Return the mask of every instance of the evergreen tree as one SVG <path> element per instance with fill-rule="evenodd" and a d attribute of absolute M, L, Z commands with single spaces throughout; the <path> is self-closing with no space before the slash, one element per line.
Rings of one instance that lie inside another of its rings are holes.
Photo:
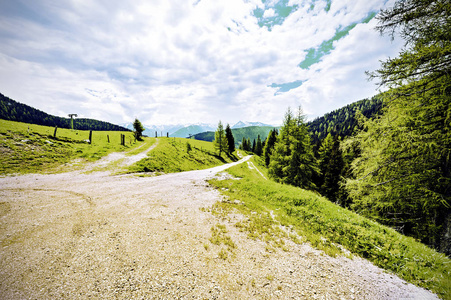
<path fill-rule="evenodd" d="M 263 155 L 262 154 L 263 149 L 262 146 L 262 142 L 260 136 L 261 135 L 258 135 L 256 144 L 254 153 L 259 156 Z"/>
<path fill-rule="evenodd" d="M 251 150 L 254 154 L 256 151 L 256 140 L 254 139 L 252 144 L 252 148 Z"/>
<path fill-rule="evenodd" d="M 229 125 L 230 124 L 227 124 L 225 132 L 226 137 L 228 145 L 228 151 L 229 153 L 233 153 L 235 150 L 235 142 L 234 137 L 232 133 L 232 131 Z"/>
<path fill-rule="evenodd" d="M 364 214 L 393 227 L 404 233 L 415 237 L 449 255 L 451 251 L 450 239 L 445 237 L 450 223 L 451 205 L 451 74 L 451 4 L 448 0 L 428 1 L 405 0 L 396 2 L 393 8 L 383 11 L 378 18 L 380 22 L 379 30 L 393 34 L 399 29 L 400 35 L 405 39 L 406 45 L 398 57 L 383 62 L 381 69 L 371 74 L 372 78 L 379 78 L 380 84 L 393 88 L 385 94 L 383 114 L 380 118 L 365 121 L 364 127 L 354 139 L 349 142 L 358 143 L 362 154 L 352 163 L 352 171 L 356 179 L 348 179 L 346 187 L 354 203 L 353 207 Z"/>
<path fill-rule="evenodd" d="M 221 121 L 219 121 L 217 130 L 215 132 L 215 136 L 214 145 L 216 150 L 218 150 L 219 154 L 220 157 L 221 155 L 221 153 L 227 151 L 228 149 L 227 139 L 225 133 L 223 126 Z"/>
<path fill-rule="evenodd" d="M 240 146 L 239 144 L 239 149 L 244 150 L 245 150 L 246 144 L 246 139 L 247 138 L 243 137 Z"/>
<path fill-rule="evenodd" d="M 323 162 L 327 161 L 327 165 L 323 166 L 322 174 L 324 179 L 320 189 L 322 194 L 330 200 L 336 202 L 340 202 L 339 196 L 340 194 L 340 185 L 341 177 L 344 166 L 342 151 L 340 149 L 340 143 L 337 136 L 335 136 L 330 147 L 329 158 Z"/>
<path fill-rule="evenodd" d="M 265 161 L 266 166 L 269 166 L 270 161 L 270 157 L 273 151 L 275 143 L 277 139 L 278 131 L 275 129 L 274 129 L 270 131 L 266 140 L 265 145 L 263 149 L 263 154 Z"/>
<path fill-rule="evenodd" d="M 281 129 L 276 142 L 273 153 L 270 159 L 269 170 L 269 175 L 277 181 L 309 189 L 314 189 L 315 185 L 312 181 L 313 176 L 318 172 L 317 163 L 314 156 L 310 140 L 310 136 L 307 130 L 301 108 L 300 107 L 296 119 L 289 108 L 286 114 L 284 123 Z"/>
<path fill-rule="evenodd" d="M 133 123 L 134 130 L 134 134 L 136 139 L 137 140 L 141 141 L 142 139 L 142 132 L 144 131 L 144 127 L 141 123 L 136 117 Z"/>

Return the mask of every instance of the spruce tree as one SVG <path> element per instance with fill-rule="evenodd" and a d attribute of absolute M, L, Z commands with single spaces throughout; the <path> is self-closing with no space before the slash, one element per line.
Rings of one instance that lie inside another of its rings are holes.
<path fill-rule="evenodd" d="M 272 129 L 269 133 L 265 143 L 265 145 L 263 149 L 263 154 L 265 161 L 265 165 L 268 166 L 269 166 L 270 161 L 270 157 L 274 148 L 275 143 L 277 139 L 278 132 L 276 129 Z"/>
<path fill-rule="evenodd" d="M 215 132 L 215 136 L 214 145 L 219 154 L 220 157 L 221 155 L 221 153 L 227 151 L 228 149 L 227 139 L 225 133 L 223 126 L 221 121 L 219 121 L 217 130 Z"/>
<path fill-rule="evenodd" d="M 269 175 L 277 181 L 309 189 L 315 189 L 315 185 L 312 180 L 314 175 L 318 172 L 317 163 L 313 153 L 309 134 L 305 122 L 305 118 L 300 107 L 295 118 L 289 108 L 286 114 L 283 125 L 277 138 L 273 153 L 270 158 L 269 171 Z"/>
<path fill-rule="evenodd" d="M 254 153 L 259 156 L 263 155 L 262 154 L 262 142 L 260 136 L 261 135 L 258 135 L 255 148 L 255 152 Z"/>
<path fill-rule="evenodd" d="M 228 151 L 229 153 L 233 153 L 235 150 L 235 142 L 233 134 L 229 124 L 227 124 L 225 132 L 226 137 L 228 146 Z"/>

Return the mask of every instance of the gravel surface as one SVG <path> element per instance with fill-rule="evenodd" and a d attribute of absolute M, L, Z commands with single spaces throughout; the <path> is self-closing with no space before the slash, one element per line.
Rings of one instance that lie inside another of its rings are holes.
<path fill-rule="evenodd" d="M 223 199 L 219 192 L 208 186 L 206 179 L 234 164 L 210 169 L 151 177 L 139 177 L 132 175 L 111 176 L 105 172 L 92 172 L 88 174 L 77 172 L 47 175 L 28 175 L 0 178 L 0 299 L 239 299 L 438 299 L 434 294 L 405 282 L 360 258 L 332 258 L 306 244 L 295 244 L 287 240 L 288 251 L 266 252 L 264 242 L 251 240 L 233 226 L 233 222 L 219 219 L 204 209 Z M 220 257 L 220 247 L 211 243 L 212 227 L 218 224 L 224 225 L 236 246 L 233 257 L 226 259 Z M 110 163 L 116 159 L 114 155 L 109 158 Z M 245 157 L 239 163 L 246 161 L 249 157 Z"/>

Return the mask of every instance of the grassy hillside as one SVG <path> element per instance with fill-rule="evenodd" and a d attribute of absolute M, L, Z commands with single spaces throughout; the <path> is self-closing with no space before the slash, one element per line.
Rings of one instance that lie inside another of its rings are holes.
<path fill-rule="evenodd" d="M 243 137 L 248 138 L 252 141 L 257 139 L 258 135 L 260 135 L 261 141 L 265 140 L 269 132 L 275 127 L 267 126 L 251 126 L 247 127 L 232 129 L 232 133 L 234 137 L 235 141 L 235 146 L 238 147 L 239 143 L 241 143 Z M 214 132 L 208 131 L 210 132 L 205 132 L 194 135 L 194 139 L 198 140 L 209 141 L 214 141 Z"/>
<path fill-rule="evenodd" d="M 129 169 L 130 172 L 158 172 L 169 173 L 209 168 L 237 160 L 236 156 L 228 156 L 224 154 L 220 157 L 217 154 L 212 143 L 211 142 L 199 141 L 190 139 L 176 138 L 159 138 L 158 146 L 148 154 L 148 158 L 145 158 Z"/>
<path fill-rule="evenodd" d="M 46 172 L 54 170 L 60 166 L 77 158 L 88 161 L 96 160 L 109 153 L 119 151 L 123 151 L 141 145 L 141 143 L 134 143 L 133 132 L 103 131 L 93 131 L 92 140 L 92 144 L 88 144 L 89 135 L 89 131 L 74 130 L 59 128 L 57 130 L 56 137 L 53 136 L 55 128 L 51 127 L 3 120 L 0 119 L 0 174 L 17 173 Z M 124 147 L 120 145 L 120 134 L 125 134 L 126 138 L 126 143 Z"/>
<path fill-rule="evenodd" d="M 232 201 L 218 203 L 212 209 L 212 213 L 226 214 L 235 210 L 247 215 L 247 219 L 236 224 L 242 231 L 247 231 L 250 237 L 259 238 L 267 242 L 269 252 L 275 248 L 284 248 L 282 236 L 287 235 L 276 225 L 280 224 L 293 228 L 313 246 L 323 250 L 328 254 L 333 255 L 343 254 L 342 246 L 356 255 L 360 256 L 414 284 L 429 289 L 445 299 L 451 299 L 451 260 L 444 255 L 437 252 L 409 237 L 404 236 L 392 229 L 365 218 L 338 206 L 315 193 L 291 186 L 279 184 L 266 179 L 254 169 L 250 169 L 249 164 L 242 164 L 227 170 L 230 174 L 242 180 L 215 180 L 209 181 L 223 193 L 230 197 Z M 252 159 L 257 168 L 267 177 L 267 172 L 262 161 L 258 159 Z"/>

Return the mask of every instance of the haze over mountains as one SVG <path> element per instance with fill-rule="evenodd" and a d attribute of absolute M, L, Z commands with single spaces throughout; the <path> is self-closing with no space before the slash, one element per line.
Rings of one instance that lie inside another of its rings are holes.
<path fill-rule="evenodd" d="M 184 138 L 201 133 L 211 131 L 215 131 L 218 125 L 219 124 L 213 124 L 199 123 L 197 124 L 180 124 L 158 125 L 153 125 L 143 124 L 145 128 L 143 134 L 152 137 L 157 133 L 158 136 L 165 136 L 168 132 L 170 137 L 180 137 Z M 254 122 L 240 121 L 230 127 L 233 129 L 237 129 L 247 127 L 255 126 L 276 127 L 273 125 L 266 124 L 259 122 Z M 124 123 L 120 125 L 129 129 L 133 130 L 133 123 Z M 227 123 L 223 123 L 224 127 L 228 124 Z"/>

